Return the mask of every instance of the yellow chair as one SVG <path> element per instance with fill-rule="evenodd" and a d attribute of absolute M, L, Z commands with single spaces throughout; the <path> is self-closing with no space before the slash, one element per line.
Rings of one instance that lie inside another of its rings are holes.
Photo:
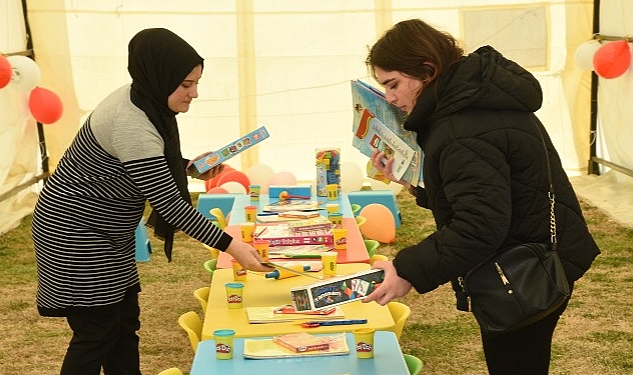
<path fill-rule="evenodd" d="M 356 216 L 355 219 L 356 223 L 359 228 L 364 224 L 367 222 L 367 218 L 359 215 L 360 216 Z"/>
<path fill-rule="evenodd" d="M 411 310 L 409 306 L 400 302 L 392 301 L 387 304 L 390 311 L 395 322 L 395 325 L 393 331 L 396 335 L 399 341 L 402 334 L 405 323 L 407 319 L 411 314 Z"/>
<path fill-rule="evenodd" d="M 208 272 L 211 278 L 213 277 L 213 274 L 217 267 L 217 263 L 218 259 L 217 258 L 215 259 L 210 259 L 204 262 L 203 265 L 204 269 Z"/>
<path fill-rule="evenodd" d="M 203 244 L 204 247 L 208 249 L 210 253 L 211 259 L 216 259 L 220 256 L 219 255 L 220 250 L 216 249 L 205 244 Z"/>
<path fill-rule="evenodd" d="M 353 216 L 357 216 L 360 211 L 362 207 L 361 205 L 352 203 L 351 205 L 351 209 L 353 214 Z"/>
<path fill-rule="evenodd" d="M 422 372 L 424 364 L 423 363 L 421 359 L 413 355 L 407 354 L 403 354 L 404 356 L 405 361 L 407 365 L 410 375 L 420 375 Z"/>
<path fill-rule="evenodd" d="M 228 225 L 227 220 L 224 214 L 221 209 L 216 207 L 217 208 L 213 208 L 209 211 L 211 215 L 212 215 L 217 219 L 217 223 L 218 225 L 221 229 L 225 229 Z"/>
<path fill-rule="evenodd" d="M 182 371 L 178 368 L 174 368 L 170 368 L 162 371 L 157 375 L 184 375 Z"/>
<path fill-rule="evenodd" d="M 195 354 L 198 345 L 201 340 L 201 336 L 203 323 L 197 313 L 193 311 L 189 311 L 181 315 L 178 319 L 178 323 L 180 327 L 184 329 L 188 335 L 192 348 Z"/>
<path fill-rule="evenodd" d="M 366 239 L 365 241 L 364 239 L 365 246 L 367 250 L 368 254 L 370 258 L 375 255 L 376 251 L 380 245 L 380 242 L 379 242 L 375 240 Z"/>
<path fill-rule="evenodd" d="M 389 260 L 387 256 L 379 254 L 374 254 L 374 255 L 370 257 L 370 265 L 373 265 L 377 261 L 387 261 Z"/>
<path fill-rule="evenodd" d="M 208 299 L 209 297 L 210 287 L 202 287 L 195 290 L 194 290 L 193 294 L 196 299 L 200 304 L 203 313 L 206 313 Z"/>

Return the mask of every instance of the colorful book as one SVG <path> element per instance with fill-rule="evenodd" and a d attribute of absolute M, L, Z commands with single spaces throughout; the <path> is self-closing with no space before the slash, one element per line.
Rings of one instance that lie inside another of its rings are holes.
<path fill-rule="evenodd" d="M 283 212 L 279 212 L 278 216 L 281 218 L 302 219 L 308 219 L 317 217 L 321 216 L 321 213 L 317 211 L 287 211 Z"/>
<path fill-rule="evenodd" d="M 320 202 L 311 200 L 297 199 L 288 199 L 270 203 L 264 207 L 262 211 L 275 212 L 297 211 L 314 210 L 319 210 Z"/>
<path fill-rule="evenodd" d="M 246 150 L 261 142 L 269 137 L 269 134 L 265 126 L 262 126 L 257 129 L 221 148 L 202 158 L 195 160 L 188 169 L 189 172 L 192 177 L 196 177 L 229 159 Z"/>
<path fill-rule="evenodd" d="M 245 358 L 256 359 L 269 359 L 295 357 L 312 356 L 347 355 L 350 352 L 344 332 L 339 334 L 319 336 L 316 336 L 329 344 L 327 349 L 301 352 L 296 352 L 277 344 L 271 339 L 244 339 L 244 350 L 243 354 Z"/>
<path fill-rule="evenodd" d="M 249 323 L 254 324 L 279 323 L 282 322 L 302 321 L 335 320 L 344 318 L 344 313 L 340 307 L 334 307 L 330 309 L 314 311 L 315 312 L 297 312 L 291 304 L 284 308 L 276 307 L 246 307 L 246 312 Z"/>
<path fill-rule="evenodd" d="M 300 259 L 303 258 L 307 259 L 312 258 L 320 259 L 322 252 L 330 251 L 333 249 L 333 245 L 296 245 L 294 246 L 274 246 L 269 249 L 269 256 L 272 258 L 296 258 Z"/>
<path fill-rule="evenodd" d="M 332 224 L 329 219 L 323 216 L 318 216 L 318 217 L 301 220 L 298 220 L 290 222 L 288 224 L 289 229 L 294 233 L 306 231 L 321 230 L 328 230 L 332 228 Z"/>
<path fill-rule="evenodd" d="M 320 337 L 315 336 L 306 332 L 299 332 L 275 336 L 274 336 L 272 340 L 275 344 L 279 345 L 296 353 L 325 350 L 329 349 L 329 341 Z"/>
<path fill-rule="evenodd" d="M 328 245 L 333 246 L 333 237 L 331 229 L 295 232 L 291 231 L 287 223 L 280 223 L 282 224 L 265 226 L 263 230 L 255 234 L 253 238 L 269 241 L 271 247 L 280 246 L 316 245 Z"/>
<path fill-rule="evenodd" d="M 384 94 L 375 88 L 361 81 L 351 81 L 354 113 L 352 145 L 365 155 L 370 156 L 374 147 L 386 153 L 388 157 L 395 158 L 393 173 L 397 178 L 405 180 L 417 187 L 422 182 L 422 162 L 423 154 L 417 142 L 415 133 L 404 129 L 403 124 L 407 114 L 397 107 L 392 105 L 385 100 Z M 377 169 L 370 165 L 368 169 L 368 177 L 387 183 L 390 182 Z"/>

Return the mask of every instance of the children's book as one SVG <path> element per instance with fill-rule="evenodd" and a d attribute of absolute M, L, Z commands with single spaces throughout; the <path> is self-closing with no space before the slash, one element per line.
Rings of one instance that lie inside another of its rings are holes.
<path fill-rule="evenodd" d="M 328 349 L 299 352 L 294 351 L 277 344 L 272 339 L 244 339 L 244 357 L 252 359 L 268 359 L 294 357 L 311 356 L 346 355 L 350 352 L 346 339 L 345 333 L 331 335 L 315 336 L 328 343 Z"/>
<path fill-rule="evenodd" d="M 416 140 L 416 133 L 403 129 L 403 124 L 407 114 L 397 107 L 390 104 L 386 101 L 383 93 L 370 85 L 359 80 L 351 81 L 354 113 L 353 128 L 353 138 L 352 145 L 365 155 L 369 157 L 374 148 L 384 151 L 387 157 L 396 159 L 392 171 L 398 179 L 404 179 L 414 186 L 418 186 L 422 179 L 422 162 L 423 154 Z M 367 175 L 371 178 L 388 183 L 390 182 L 372 165 L 368 163 Z"/>
<path fill-rule="evenodd" d="M 332 251 L 334 245 L 297 245 L 293 246 L 274 246 L 269 249 L 269 256 L 272 258 L 296 258 L 300 259 L 302 258 L 309 259 L 311 258 L 320 259 L 322 252 Z"/>
<path fill-rule="evenodd" d="M 325 230 L 332 229 L 332 224 L 329 219 L 324 216 L 318 216 L 318 217 L 300 220 L 292 221 L 288 223 L 288 226 L 292 232 L 296 233 L 304 231 L 315 230 Z"/>
<path fill-rule="evenodd" d="M 192 163 L 188 169 L 189 172 L 192 177 L 196 177 L 229 159 L 263 141 L 269 137 L 269 134 L 265 126 L 262 126 L 257 129 L 206 156 L 196 160 Z"/>
<path fill-rule="evenodd" d="M 316 245 L 333 245 L 333 235 L 331 229 L 325 229 L 294 232 L 289 228 L 288 223 L 281 223 L 277 225 L 271 225 L 265 226 L 263 230 L 255 234 L 253 238 L 269 241 L 271 247 L 280 246 Z"/>
<path fill-rule="evenodd" d="M 281 200 L 276 202 L 272 202 L 264 206 L 263 211 L 274 212 L 301 211 L 319 210 L 320 202 L 311 200 L 299 199 L 288 199 L 286 200 Z"/>
<path fill-rule="evenodd" d="M 329 309 L 313 311 L 314 312 L 297 312 L 291 304 L 287 306 L 277 307 L 246 307 L 246 311 L 249 323 L 254 324 L 277 323 L 281 322 L 302 321 L 335 320 L 344 318 L 344 313 L 340 307 L 333 307 Z"/>

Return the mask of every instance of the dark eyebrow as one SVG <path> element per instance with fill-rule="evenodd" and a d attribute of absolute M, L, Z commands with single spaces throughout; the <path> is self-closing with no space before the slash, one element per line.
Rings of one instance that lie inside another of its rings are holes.
<path fill-rule="evenodd" d="M 383 86 L 385 86 L 396 79 L 397 78 L 392 78 L 388 79 L 382 82 L 378 82 Z"/>

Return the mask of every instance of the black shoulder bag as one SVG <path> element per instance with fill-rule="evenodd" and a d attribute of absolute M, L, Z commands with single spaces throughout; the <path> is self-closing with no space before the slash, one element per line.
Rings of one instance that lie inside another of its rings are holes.
<path fill-rule="evenodd" d="M 554 207 L 555 201 L 549 158 L 542 133 L 537 126 L 545 151 L 549 182 L 550 218 L 550 243 L 528 243 L 515 245 L 502 250 L 467 273 L 460 281 L 464 292 L 470 298 L 470 307 L 483 332 L 490 335 L 508 333 L 525 327 L 541 319 L 555 311 L 570 295 L 569 285 L 557 251 L 556 226 Z"/>

